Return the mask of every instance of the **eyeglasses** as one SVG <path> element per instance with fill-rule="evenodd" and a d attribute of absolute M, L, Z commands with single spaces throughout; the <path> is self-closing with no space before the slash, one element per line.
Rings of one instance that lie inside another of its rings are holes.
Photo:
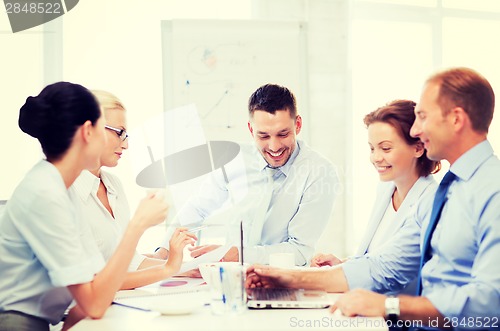
<path fill-rule="evenodd" d="M 121 140 L 122 141 L 124 141 L 129 137 L 128 134 L 125 129 L 120 129 L 106 125 L 105 126 L 106 130 L 107 129 L 115 132 Z"/>

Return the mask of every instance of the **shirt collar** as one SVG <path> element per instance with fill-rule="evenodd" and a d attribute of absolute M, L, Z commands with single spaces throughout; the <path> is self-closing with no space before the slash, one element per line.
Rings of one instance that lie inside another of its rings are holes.
<path fill-rule="evenodd" d="M 488 140 L 484 140 L 484 141 L 476 145 L 460 156 L 450 168 L 450 171 L 462 180 L 465 181 L 469 180 L 475 172 L 481 165 L 484 162 L 491 156 L 493 155 L 493 150 Z"/>
<path fill-rule="evenodd" d="M 299 141 L 296 141 L 294 150 L 292 154 L 288 160 L 283 166 L 276 168 L 277 169 L 281 171 L 285 176 L 288 176 L 291 167 L 298 155 L 300 150 L 300 145 Z M 259 153 L 260 157 L 259 166 L 262 172 L 263 171 L 270 166 L 268 164 L 267 162 L 261 154 Z"/>
<path fill-rule="evenodd" d="M 117 193 L 117 191 L 113 184 L 113 181 L 110 180 L 110 175 L 106 172 L 101 170 L 100 175 L 104 185 L 105 185 L 108 194 L 112 195 L 116 195 Z"/>
<path fill-rule="evenodd" d="M 100 179 L 87 170 L 83 170 L 72 185 L 80 198 L 84 201 L 87 201 L 92 194 L 92 193 L 97 194 L 98 186 L 99 188 Z"/>
<path fill-rule="evenodd" d="M 279 167 L 279 168 L 284 175 L 287 176 L 288 176 L 289 173 L 292 166 L 300 151 L 300 147 L 298 142 L 296 141 L 295 143 L 295 147 L 293 152 L 289 159 L 283 166 Z"/>

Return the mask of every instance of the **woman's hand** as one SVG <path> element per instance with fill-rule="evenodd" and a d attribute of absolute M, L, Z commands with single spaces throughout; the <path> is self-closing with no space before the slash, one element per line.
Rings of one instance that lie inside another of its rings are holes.
<path fill-rule="evenodd" d="M 337 265 L 343 263 L 343 261 L 331 254 L 323 254 L 321 253 L 314 256 L 311 261 L 311 267 L 315 267 L 332 266 Z"/>
<path fill-rule="evenodd" d="M 180 268 L 183 260 L 183 251 L 185 246 L 189 245 L 193 246 L 197 239 L 197 237 L 192 233 L 187 231 L 187 228 L 176 228 L 176 229 L 169 242 L 170 249 L 169 254 L 168 260 L 165 266 L 169 266 L 177 272 Z"/>
<path fill-rule="evenodd" d="M 150 227 L 158 224 L 162 222 L 166 219 L 168 212 L 169 206 L 165 201 L 162 194 L 150 193 L 146 198 L 142 199 L 131 221 L 131 222 L 139 226 L 144 230 Z"/>

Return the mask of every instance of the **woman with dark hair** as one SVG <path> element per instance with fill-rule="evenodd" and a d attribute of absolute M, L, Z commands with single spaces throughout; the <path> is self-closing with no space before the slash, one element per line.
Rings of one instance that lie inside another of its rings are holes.
<path fill-rule="evenodd" d="M 374 252 L 385 244 L 401 227 L 405 218 L 409 213 L 411 209 L 423 196 L 434 193 L 437 186 L 435 181 L 431 175 L 440 170 L 440 163 L 428 159 L 422 142 L 417 138 L 410 137 L 410 130 L 415 119 L 414 109 L 416 104 L 412 101 L 406 100 L 396 100 L 364 116 L 364 122 L 368 130 L 368 142 L 370 149 L 370 160 L 378 173 L 381 181 L 378 188 L 376 199 L 364 237 L 356 253 L 357 256 Z M 343 262 L 332 254 L 318 254 L 311 260 L 311 266 L 317 267 L 334 265 Z"/>
<path fill-rule="evenodd" d="M 79 219 L 79 212 L 71 200 L 67 190 L 84 169 L 95 169 L 99 164 L 99 159 L 106 142 L 105 126 L 98 103 L 92 94 L 82 86 L 66 82 L 60 82 L 45 87 L 38 96 L 28 98 L 20 110 L 19 125 L 22 131 L 38 139 L 46 157 L 34 166 L 16 188 L 0 219 L 0 310 L 0 330 L 49 330 L 49 323 L 58 324 L 73 298 L 83 314 L 97 319 L 102 316 L 125 279 L 126 272 L 139 238 L 148 227 L 159 223 L 165 219 L 168 208 L 164 201 L 152 194 L 142 200 L 134 216 L 126 229 L 116 252 L 106 264 L 90 236 L 88 226 Z"/>

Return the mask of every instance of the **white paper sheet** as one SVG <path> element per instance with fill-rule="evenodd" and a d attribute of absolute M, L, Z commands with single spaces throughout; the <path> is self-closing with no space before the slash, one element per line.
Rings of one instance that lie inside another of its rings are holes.
<path fill-rule="evenodd" d="M 222 257 L 228 252 L 232 245 L 223 245 L 223 246 L 191 260 L 183 263 L 178 274 L 181 274 L 190 270 L 198 268 L 199 265 L 205 263 L 210 263 L 219 262 Z"/>

